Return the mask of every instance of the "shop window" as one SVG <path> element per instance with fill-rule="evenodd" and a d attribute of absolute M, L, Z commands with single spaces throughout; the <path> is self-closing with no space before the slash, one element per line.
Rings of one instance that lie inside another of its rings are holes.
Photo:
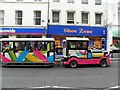
<path fill-rule="evenodd" d="M 84 24 L 88 24 L 88 15 L 89 13 L 82 12 L 82 23 Z"/>
<path fill-rule="evenodd" d="M 67 12 L 67 24 L 74 24 L 74 12 Z"/>
<path fill-rule="evenodd" d="M 2 10 L 0 10 L 0 26 L 2 24 L 3 26 L 4 22 L 4 11 Z"/>
<path fill-rule="evenodd" d="M 101 24 L 102 13 L 95 13 L 95 24 Z"/>
<path fill-rule="evenodd" d="M 9 38 L 9 35 L 2 35 L 2 38 Z M 1 36 L 1 35 L 0 34 L 0 36 Z"/>
<path fill-rule="evenodd" d="M 41 25 L 41 11 L 34 11 L 34 25 Z"/>
<path fill-rule="evenodd" d="M 88 4 L 88 0 L 82 0 L 82 4 Z"/>
<path fill-rule="evenodd" d="M 55 23 L 59 23 L 59 13 L 61 12 L 57 11 L 53 11 L 52 14 L 52 22 Z"/>
<path fill-rule="evenodd" d="M 18 25 L 22 25 L 22 19 L 23 15 L 22 17 L 22 11 L 15 11 L 15 24 Z"/>

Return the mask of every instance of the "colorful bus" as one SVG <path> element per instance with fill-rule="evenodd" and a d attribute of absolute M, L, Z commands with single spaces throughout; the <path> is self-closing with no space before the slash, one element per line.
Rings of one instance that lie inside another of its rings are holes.
<path fill-rule="evenodd" d="M 107 51 L 100 50 L 94 49 L 88 49 L 89 39 L 87 38 L 79 38 L 67 37 L 65 41 L 64 39 L 64 42 L 66 46 L 64 46 L 63 51 L 64 55 L 63 53 L 63 63 L 65 67 L 68 66 L 72 67 L 73 68 L 77 67 L 79 65 L 85 65 L 94 64 L 98 64 L 103 67 L 107 67 L 105 66 L 110 65 L 110 61 L 109 57 L 107 53 Z"/>
<path fill-rule="evenodd" d="M 37 66 L 52 66 L 54 65 L 55 57 L 55 45 L 54 38 L 2 38 L 1 40 L 0 38 L 1 44 L 1 49 L 2 49 L 0 53 L 0 60 L 2 61 L 2 65 L 5 66 L 17 66 L 15 65 L 22 66 L 34 66 L 32 65 Z"/>

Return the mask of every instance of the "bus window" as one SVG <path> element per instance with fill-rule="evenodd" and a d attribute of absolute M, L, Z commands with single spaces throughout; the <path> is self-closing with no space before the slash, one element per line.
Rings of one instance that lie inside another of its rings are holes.
<path fill-rule="evenodd" d="M 81 48 L 86 49 L 87 47 L 87 42 L 83 42 L 83 47 Z"/>
<path fill-rule="evenodd" d="M 35 50 L 37 48 L 39 50 L 46 51 L 47 49 L 47 42 L 31 42 L 31 46 L 32 50 Z"/>
<path fill-rule="evenodd" d="M 75 42 L 71 42 L 69 43 L 70 47 L 71 48 L 76 48 L 76 46 Z"/>
<path fill-rule="evenodd" d="M 54 42 L 50 42 L 50 49 L 53 50 L 54 50 Z"/>
<path fill-rule="evenodd" d="M 66 42 L 67 41 L 63 40 L 63 48 L 66 48 Z"/>
<path fill-rule="evenodd" d="M 69 48 L 73 49 L 74 48 L 83 49 L 87 49 L 87 42 L 80 41 L 82 42 L 78 41 L 80 42 L 69 42 Z"/>
<path fill-rule="evenodd" d="M 15 42 L 15 51 L 22 50 L 24 50 L 25 46 L 25 42 Z"/>
<path fill-rule="evenodd" d="M 27 51 L 32 51 L 31 47 L 30 42 L 26 42 L 26 47 Z"/>
<path fill-rule="evenodd" d="M 9 51 L 10 47 L 9 42 L 3 42 L 2 45 L 2 50 L 3 52 L 8 51 Z"/>

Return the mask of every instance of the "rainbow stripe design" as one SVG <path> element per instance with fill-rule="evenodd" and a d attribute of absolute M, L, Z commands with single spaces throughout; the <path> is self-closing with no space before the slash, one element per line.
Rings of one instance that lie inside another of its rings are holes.
<path fill-rule="evenodd" d="M 87 56 L 87 51 L 85 50 L 70 50 L 69 53 L 70 56 L 77 56 L 79 58 L 86 58 Z"/>
<path fill-rule="evenodd" d="M 15 62 L 20 63 L 25 62 L 23 63 L 28 62 L 34 62 L 39 63 L 50 62 L 54 62 L 54 53 L 52 52 L 50 52 L 50 43 L 48 43 L 47 46 L 47 50 L 45 51 L 39 51 L 38 49 L 34 50 L 32 50 L 34 51 L 30 53 L 30 52 L 26 50 L 26 49 L 25 47 L 24 51 L 19 51 L 15 53 L 13 52 L 15 51 L 11 50 L 8 52 L 3 52 L 8 54 L 7 55 L 7 56 L 2 55 L 1 51 L 0 54 L 1 58 L 0 56 L 2 62 L 8 63 L 11 62 Z M 48 55 L 50 56 L 47 56 Z"/>

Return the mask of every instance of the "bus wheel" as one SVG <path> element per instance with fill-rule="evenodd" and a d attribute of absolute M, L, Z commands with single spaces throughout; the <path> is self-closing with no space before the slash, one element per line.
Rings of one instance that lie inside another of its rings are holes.
<path fill-rule="evenodd" d="M 71 61 L 70 64 L 71 69 L 72 68 L 76 68 L 78 65 L 76 61 Z"/>
<path fill-rule="evenodd" d="M 100 65 L 102 67 L 106 67 L 107 65 L 107 61 L 105 60 L 101 60 Z"/>

